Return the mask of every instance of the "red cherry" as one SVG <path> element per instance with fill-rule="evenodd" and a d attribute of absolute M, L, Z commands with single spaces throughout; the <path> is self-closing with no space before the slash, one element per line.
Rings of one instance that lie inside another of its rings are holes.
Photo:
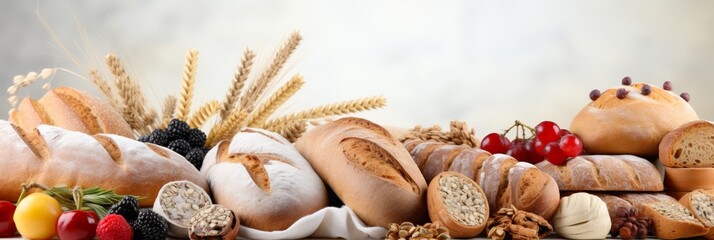
<path fill-rule="evenodd" d="M 511 142 L 504 136 L 496 133 L 490 133 L 484 137 L 481 143 L 481 148 L 491 153 L 491 154 L 495 154 L 500 153 L 505 154 L 511 146 Z"/>
<path fill-rule="evenodd" d="M 528 153 L 524 145 L 525 144 L 518 144 L 516 145 L 512 145 L 509 149 L 506 154 L 511 156 L 519 161 L 527 161 L 528 159 Z"/>
<path fill-rule="evenodd" d="M 95 238 L 96 230 L 99 220 L 97 214 L 92 211 L 76 210 L 71 210 L 63 213 L 59 218 L 56 226 L 57 234 L 60 240 L 90 240 Z"/>
<path fill-rule="evenodd" d="M 547 144 L 545 148 L 545 159 L 555 165 L 564 165 L 566 161 L 567 158 L 563 152 L 560 148 L 558 143 L 556 142 L 552 142 L 548 144 Z"/>
<path fill-rule="evenodd" d="M 14 204 L 8 201 L 0 201 L 0 238 L 5 238 L 14 236 L 16 232 L 16 226 L 14 222 L 13 217 L 16 207 Z"/>
<path fill-rule="evenodd" d="M 559 134 L 558 134 L 560 138 L 561 138 L 566 135 L 571 134 L 572 134 L 569 130 L 565 129 L 560 129 Z"/>
<path fill-rule="evenodd" d="M 534 149 L 536 154 L 540 156 L 545 156 L 545 149 L 546 143 L 538 139 L 536 139 L 532 142 L 534 142 Z"/>
<path fill-rule="evenodd" d="M 549 121 L 543 121 L 536 126 L 536 138 L 547 144 L 551 142 L 558 141 L 560 137 L 559 135 L 560 129 L 558 125 L 553 122 Z"/>
<path fill-rule="evenodd" d="M 524 148 L 526 149 L 528 157 L 526 161 L 532 164 L 536 164 L 544 160 L 543 156 L 538 154 L 536 150 L 535 143 L 536 140 L 529 140 L 524 144 Z"/>
<path fill-rule="evenodd" d="M 526 142 L 526 140 L 521 138 L 517 138 L 511 141 L 511 146 L 520 145 L 527 143 Z"/>
<path fill-rule="evenodd" d="M 559 146 L 560 148 L 567 157 L 575 157 L 579 155 L 582 151 L 583 146 L 581 141 L 577 136 L 572 134 L 567 134 L 569 135 L 563 136 L 559 142 Z"/>

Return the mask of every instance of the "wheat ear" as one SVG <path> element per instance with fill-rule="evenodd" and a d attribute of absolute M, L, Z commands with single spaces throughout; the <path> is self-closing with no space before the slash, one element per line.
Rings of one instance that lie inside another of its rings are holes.
<path fill-rule="evenodd" d="M 298 91 L 301 89 L 305 82 L 301 76 L 296 75 L 275 92 L 271 95 L 272 96 L 268 99 L 246 119 L 247 126 L 252 127 L 259 127 L 283 104 Z"/>
<path fill-rule="evenodd" d="M 221 119 L 226 119 L 235 108 L 235 104 L 238 99 L 252 68 L 254 59 L 256 55 L 252 50 L 246 49 L 246 51 L 244 52 L 240 67 L 236 71 L 230 88 L 227 93 L 225 98 L 221 105 L 220 114 Z"/>
<path fill-rule="evenodd" d="M 294 32 L 280 50 L 278 50 L 269 67 L 264 71 L 262 73 L 259 78 L 252 83 L 245 95 L 241 98 L 240 107 L 247 110 L 247 112 L 252 112 L 255 104 L 254 102 L 265 90 L 268 86 L 270 82 L 277 74 L 292 54 L 299 44 L 302 38 L 298 32 Z"/>
<path fill-rule="evenodd" d="M 103 79 L 101 75 L 97 69 L 91 69 L 89 72 L 89 77 L 91 82 L 99 89 L 114 109 L 120 110 L 118 104 L 118 102 L 115 95 L 113 90 L 109 84 Z"/>
<path fill-rule="evenodd" d="M 197 110 L 190 119 L 188 123 L 191 128 L 199 128 L 203 126 L 207 119 L 214 115 L 217 111 L 220 105 L 218 101 L 212 100 L 198 108 Z"/>
<path fill-rule="evenodd" d="M 262 127 L 265 129 L 275 131 L 273 130 L 283 126 L 292 121 L 301 120 L 306 120 L 341 115 L 379 108 L 386 106 L 386 98 L 379 96 L 375 97 L 371 97 L 345 101 L 333 104 L 324 105 L 320 106 L 296 113 L 279 117 L 273 120 L 264 123 Z"/>
<path fill-rule="evenodd" d="M 116 85 L 121 101 L 121 113 L 124 118 L 135 131 L 142 128 L 141 124 L 142 120 L 135 110 L 140 107 L 141 107 L 138 102 L 138 93 L 134 83 L 126 73 L 124 68 L 117 56 L 110 54 L 106 58 L 106 63 L 110 71 L 116 77 Z"/>
<path fill-rule="evenodd" d="M 187 121 L 191 106 L 193 95 L 197 65 L 198 57 L 198 51 L 194 49 L 187 52 L 184 66 L 182 82 L 178 102 L 178 107 L 176 115 L 177 118 L 183 121 Z"/>
<path fill-rule="evenodd" d="M 274 131 L 284 137 L 291 142 L 295 142 L 306 130 L 306 121 L 304 120 L 300 120 L 296 121 L 290 122 L 276 129 Z"/>
<path fill-rule="evenodd" d="M 244 110 L 233 111 L 229 117 L 218 124 L 212 127 L 208 135 L 206 143 L 206 147 L 211 147 L 220 141 L 233 136 L 242 126 L 239 125 L 247 115 L 247 112 Z"/>
<path fill-rule="evenodd" d="M 167 96 L 164 102 L 162 113 L 162 120 L 161 127 L 165 129 L 175 113 L 177 104 L 177 98 L 174 96 Z"/>

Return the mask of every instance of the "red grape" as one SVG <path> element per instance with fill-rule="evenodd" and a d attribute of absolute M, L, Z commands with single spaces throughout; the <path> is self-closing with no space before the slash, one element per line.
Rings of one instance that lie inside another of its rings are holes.
<path fill-rule="evenodd" d="M 484 137 L 481 143 L 481 148 L 491 153 L 491 154 L 495 154 L 500 153 L 505 154 L 511 146 L 511 142 L 504 136 L 496 133 L 490 133 Z"/>
<path fill-rule="evenodd" d="M 526 161 L 532 164 L 536 164 L 544 160 L 544 157 L 536 152 L 535 143 L 536 140 L 528 140 L 524 145 L 524 147 L 527 152 L 528 157 Z"/>
<path fill-rule="evenodd" d="M 506 154 L 511 156 L 518 160 L 519 161 L 527 161 L 528 159 L 528 153 L 524 145 L 522 144 L 518 144 L 516 145 L 512 145 L 509 149 Z"/>
<path fill-rule="evenodd" d="M 541 156 L 545 156 L 545 149 L 546 143 L 538 139 L 535 139 L 534 142 L 534 147 L 535 153 Z"/>
<path fill-rule="evenodd" d="M 511 141 L 511 146 L 518 145 L 520 145 L 525 144 L 526 140 L 521 138 L 517 138 Z"/>
<path fill-rule="evenodd" d="M 559 133 L 560 129 L 558 125 L 553 122 L 549 121 L 543 121 L 536 126 L 536 138 L 547 144 L 548 143 L 558 141 L 559 137 L 560 139 Z"/>
<path fill-rule="evenodd" d="M 563 152 L 560 148 L 558 143 L 556 142 L 551 142 L 546 145 L 545 150 L 545 159 L 555 165 L 564 165 L 566 161 L 567 158 Z"/>
<path fill-rule="evenodd" d="M 567 134 L 572 134 L 569 130 L 565 129 L 560 129 L 559 133 L 559 137 L 562 138 L 564 136 L 569 135 Z"/>
<path fill-rule="evenodd" d="M 560 149 L 561 149 L 565 156 L 570 157 L 575 157 L 579 155 L 582 151 L 583 146 L 581 141 L 577 136 L 572 134 L 568 134 L 560 139 L 559 144 Z"/>

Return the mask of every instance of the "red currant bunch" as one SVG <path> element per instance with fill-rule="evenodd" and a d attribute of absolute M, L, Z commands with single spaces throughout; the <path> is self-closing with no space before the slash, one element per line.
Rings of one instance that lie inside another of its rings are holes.
<path fill-rule="evenodd" d="M 485 136 L 481 143 L 481 148 L 493 154 L 500 153 L 510 155 L 518 160 L 535 164 L 544 160 L 544 159 L 556 165 L 564 165 L 567 159 L 580 155 L 583 148 L 581 140 L 575 135 L 566 129 L 561 129 L 556 123 L 549 121 L 540 122 L 534 129 L 517 120 L 514 125 L 507 129 L 503 134 L 491 133 Z M 514 128 L 516 132 L 516 138 L 512 141 L 505 136 Z M 526 136 L 527 131 L 530 136 Z"/>

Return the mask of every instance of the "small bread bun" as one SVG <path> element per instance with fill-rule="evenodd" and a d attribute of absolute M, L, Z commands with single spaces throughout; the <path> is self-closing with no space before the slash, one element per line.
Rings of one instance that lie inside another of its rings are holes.
<path fill-rule="evenodd" d="M 582 140 L 585 151 L 589 154 L 630 154 L 645 157 L 653 157 L 658 155 L 659 143 L 666 134 L 684 124 L 699 119 L 698 115 L 683 98 L 671 92 L 655 86 L 639 83 L 608 89 L 598 96 L 594 95 L 595 100 L 584 107 L 573 120 L 569 129 Z M 642 93 L 643 85 L 650 89 L 647 95 Z M 621 93 L 618 98 L 618 88 Z"/>
<path fill-rule="evenodd" d="M 570 195 L 561 199 L 557 210 L 552 220 L 555 232 L 564 237 L 570 239 L 603 239 L 607 237 L 611 227 L 611 221 L 606 203 L 597 196 L 582 192 Z"/>

